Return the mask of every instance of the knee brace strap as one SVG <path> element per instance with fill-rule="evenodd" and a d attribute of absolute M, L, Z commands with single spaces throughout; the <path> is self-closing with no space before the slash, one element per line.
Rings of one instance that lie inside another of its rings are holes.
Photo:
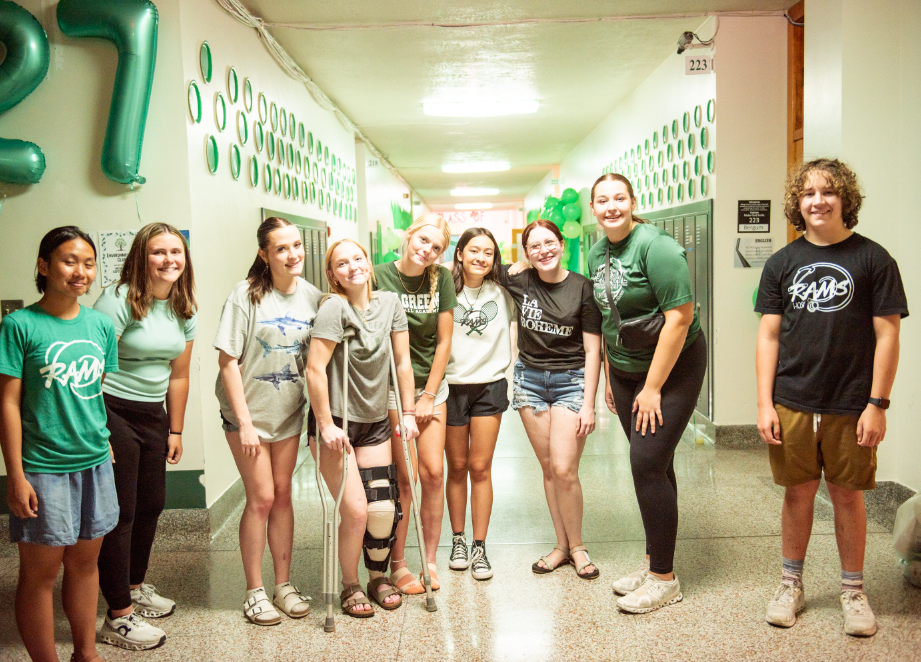
<path fill-rule="evenodd" d="M 364 485 L 368 504 L 386 501 L 393 504 L 394 512 L 390 534 L 384 538 L 373 537 L 367 529 L 363 540 L 365 565 L 370 571 L 385 572 L 388 568 L 390 555 L 389 551 L 383 559 L 374 561 L 369 554 L 369 550 L 382 550 L 391 548 L 394 543 L 397 524 L 402 518 L 402 513 L 399 498 L 399 488 L 396 475 L 396 468 L 394 464 L 385 466 L 360 468 L 359 473 Z M 388 484 L 383 486 L 379 485 L 371 486 L 372 482 L 382 482 L 386 480 Z"/>

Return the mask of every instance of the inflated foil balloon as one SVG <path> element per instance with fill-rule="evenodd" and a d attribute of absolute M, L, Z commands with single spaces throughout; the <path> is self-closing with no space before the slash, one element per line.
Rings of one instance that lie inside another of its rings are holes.
<path fill-rule="evenodd" d="M 561 229 L 562 233 L 566 238 L 571 239 L 578 238 L 581 234 L 581 225 L 575 221 L 571 220 L 566 220 Z"/>
<path fill-rule="evenodd" d="M 580 206 L 576 203 L 567 203 L 562 208 L 562 212 L 567 221 L 574 221 L 578 220 L 581 214 L 581 210 Z"/>
<path fill-rule="evenodd" d="M 64 34 L 73 38 L 97 37 L 112 42 L 118 50 L 118 62 L 108 123 L 102 153 L 102 171 L 110 179 L 119 183 L 146 182 L 138 171 L 155 67 L 158 35 L 158 10 L 150 0 L 60 0 L 57 9 L 58 24 Z"/>
<path fill-rule="evenodd" d="M 545 209 L 552 209 L 561 204 L 561 201 L 557 198 L 553 196 L 549 196 L 546 200 L 544 206 Z"/>
<path fill-rule="evenodd" d="M 578 201 L 578 193 L 575 189 L 571 188 L 566 188 L 563 192 L 561 196 L 561 200 L 564 205 L 574 203 Z"/>
<path fill-rule="evenodd" d="M 0 0 L 0 40 L 8 52 L 0 67 L 0 113 L 4 113 L 18 104 L 42 83 L 49 67 L 50 49 L 47 36 L 41 25 L 26 9 L 8 0 Z M 21 140 L 0 138 L 0 181 L 18 184 L 34 184 L 40 181 L 46 167 L 45 158 L 40 148 L 33 143 Z"/>

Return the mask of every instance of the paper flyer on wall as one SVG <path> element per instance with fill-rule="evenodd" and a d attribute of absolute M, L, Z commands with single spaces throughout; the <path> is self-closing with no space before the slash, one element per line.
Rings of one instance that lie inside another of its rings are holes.
<path fill-rule="evenodd" d="M 772 242 L 772 238 L 741 237 L 736 239 L 734 251 L 734 268 L 746 268 L 763 267 L 767 260 L 773 253 Z"/>
<path fill-rule="evenodd" d="M 121 274 L 122 267 L 126 259 L 136 232 L 132 230 L 99 232 L 97 248 L 98 253 L 97 282 L 104 287 L 118 280 Z"/>

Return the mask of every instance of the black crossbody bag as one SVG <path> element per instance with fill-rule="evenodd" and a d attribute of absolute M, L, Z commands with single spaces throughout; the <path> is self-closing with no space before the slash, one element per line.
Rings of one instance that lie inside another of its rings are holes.
<path fill-rule="evenodd" d="M 618 344 L 629 350 L 642 350 L 653 349 L 657 344 L 660 333 L 665 321 L 665 315 L 661 312 L 652 313 L 625 321 L 622 320 L 612 295 L 610 281 L 610 244 L 606 251 L 605 274 L 605 289 L 608 302 L 618 330 Z"/>

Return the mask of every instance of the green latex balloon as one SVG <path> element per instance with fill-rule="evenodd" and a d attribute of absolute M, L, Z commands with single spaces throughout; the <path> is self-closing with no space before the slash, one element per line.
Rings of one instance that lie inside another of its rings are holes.
<path fill-rule="evenodd" d="M 563 192 L 561 196 L 561 200 L 564 205 L 572 204 L 578 201 L 578 193 L 575 189 L 571 188 L 566 188 Z"/>
<path fill-rule="evenodd" d="M 8 52 L 0 67 L 0 114 L 16 106 L 40 85 L 49 69 L 50 51 L 48 38 L 40 23 L 26 9 L 8 0 L 0 0 L 0 40 Z M 0 181 L 18 184 L 34 184 L 40 181 L 46 166 L 44 154 L 36 144 L 27 141 L 12 139 L 0 139 Z"/>
<path fill-rule="evenodd" d="M 119 183 L 146 182 L 138 171 L 155 67 L 158 35 L 158 10 L 151 0 L 61 0 L 57 8 L 58 24 L 64 34 L 73 38 L 96 37 L 112 42 L 118 50 L 118 61 L 108 122 L 102 153 L 102 171 L 110 179 Z"/>
<path fill-rule="evenodd" d="M 574 221 L 578 220 L 581 214 L 581 209 L 577 203 L 567 203 L 562 208 L 562 212 L 567 221 Z"/>
<path fill-rule="evenodd" d="M 546 209 L 552 209 L 561 203 L 559 199 L 553 196 L 549 196 L 545 202 L 544 207 Z"/>
<path fill-rule="evenodd" d="M 571 220 L 566 220 L 561 229 L 564 236 L 569 239 L 577 239 L 581 234 L 581 225 L 575 221 Z"/>
<path fill-rule="evenodd" d="M 540 210 L 539 219 L 544 220 L 550 220 L 550 218 L 551 210 L 546 208 Z"/>
<path fill-rule="evenodd" d="M 395 261 L 399 259 L 399 255 L 391 250 L 384 254 L 383 259 L 384 262 L 391 262 Z"/>
<path fill-rule="evenodd" d="M 549 220 L 559 227 L 562 227 L 565 222 L 565 219 L 562 213 L 559 209 L 553 209 L 550 213 Z"/>

